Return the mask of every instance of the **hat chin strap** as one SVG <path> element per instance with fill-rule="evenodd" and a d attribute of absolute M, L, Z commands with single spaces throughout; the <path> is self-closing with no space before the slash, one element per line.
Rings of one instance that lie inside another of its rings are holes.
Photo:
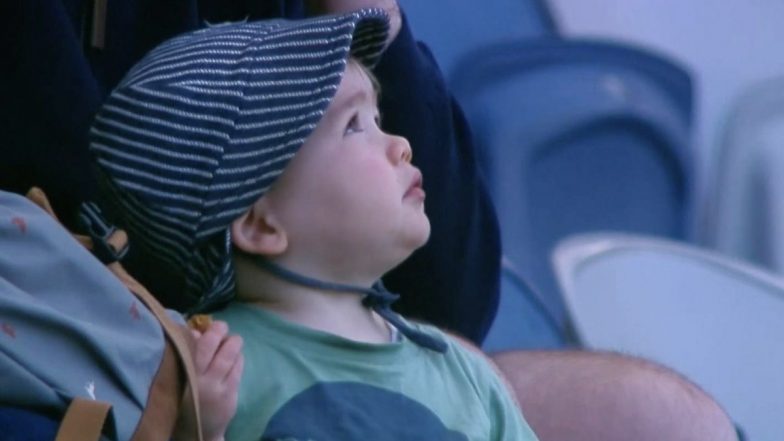
<path fill-rule="evenodd" d="M 363 305 L 370 308 L 395 327 L 400 333 L 413 342 L 420 346 L 442 353 L 447 350 L 447 345 L 443 340 L 413 328 L 404 322 L 397 313 L 391 310 L 391 304 L 398 299 L 399 295 L 388 291 L 380 280 L 374 283 L 371 288 L 367 288 L 344 284 L 326 282 L 297 273 L 282 267 L 258 255 L 251 256 L 259 266 L 278 277 L 291 283 L 311 288 L 327 291 L 336 291 L 357 293 L 364 296 L 362 301 Z"/>

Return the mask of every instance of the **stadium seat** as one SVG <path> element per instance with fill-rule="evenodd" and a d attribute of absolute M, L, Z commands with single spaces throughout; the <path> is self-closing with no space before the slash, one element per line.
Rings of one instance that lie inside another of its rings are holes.
<path fill-rule="evenodd" d="M 569 326 L 549 264 L 550 251 L 558 240 L 570 234 L 599 230 L 617 230 L 681 239 L 690 237 L 693 171 L 691 143 L 692 85 L 688 73 L 677 64 L 661 56 L 632 47 L 606 42 L 543 39 L 496 44 L 467 55 L 453 82 L 453 89 L 463 106 L 475 136 L 480 161 L 498 212 L 504 253 L 521 274 L 543 297 L 548 310 L 552 311 L 564 334 Z"/>
<path fill-rule="evenodd" d="M 784 440 L 784 427 L 779 416 L 784 406 L 784 377 L 780 374 L 784 361 L 784 347 L 781 342 L 784 331 L 784 280 L 770 273 L 715 252 L 678 242 L 645 236 L 599 233 L 573 236 L 560 242 L 554 256 L 554 265 L 562 291 L 580 341 L 589 348 L 618 351 L 652 359 L 683 373 L 717 399 L 750 440 Z"/>
<path fill-rule="evenodd" d="M 705 218 L 706 244 L 724 253 L 744 259 L 768 268 L 779 273 L 784 273 L 784 161 L 784 77 L 767 80 L 752 86 L 736 101 L 727 119 L 725 131 L 718 147 L 716 170 L 710 189 L 708 214 Z"/>
<path fill-rule="evenodd" d="M 415 36 L 426 44 L 432 52 L 447 80 L 452 76 L 457 62 L 466 53 L 495 42 L 516 39 L 520 40 L 555 35 L 558 30 L 545 0 L 497 0 L 481 3 L 471 0 L 400 0 L 400 5 L 405 12 Z"/>
<path fill-rule="evenodd" d="M 533 289 L 518 273 L 510 261 L 503 259 L 502 266 L 501 291 L 497 313 L 492 325 L 482 345 L 483 350 L 490 353 L 519 349 L 551 349 L 565 347 L 570 338 L 563 334 L 551 312 L 547 308 L 540 294 Z"/>

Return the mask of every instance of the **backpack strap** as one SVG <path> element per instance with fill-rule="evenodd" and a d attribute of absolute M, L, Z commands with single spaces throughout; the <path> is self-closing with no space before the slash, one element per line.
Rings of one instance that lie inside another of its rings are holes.
<path fill-rule="evenodd" d="M 101 436 L 102 428 L 112 406 L 105 402 L 85 399 L 77 396 L 70 404 L 62 420 L 56 436 L 55 441 L 99 441 Z"/>
<path fill-rule="evenodd" d="M 191 352 L 191 347 L 186 338 L 184 328 L 174 323 L 159 302 L 137 281 L 123 268 L 119 262 L 113 262 L 107 266 L 125 285 L 136 297 L 146 305 L 159 321 L 173 347 L 178 359 L 182 362 L 190 394 L 185 394 L 184 405 L 192 409 L 196 424 L 197 437 L 199 441 L 203 440 L 201 416 L 198 404 L 198 389 L 196 385 L 196 371 Z"/>
<path fill-rule="evenodd" d="M 128 249 L 128 237 L 124 231 L 107 224 L 103 219 L 97 206 L 89 205 L 81 211 L 86 215 L 85 223 L 90 232 L 90 236 L 72 234 L 77 241 L 90 250 L 97 250 L 100 258 L 111 272 L 149 309 L 159 322 L 172 348 L 165 347 L 163 360 L 151 388 L 148 404 L 156 403 L 159 414 L 153 415 L 145 411 L 133 439 L 143 440 L 150 439 L 151 434 L 165 432 L 171 433 L 177 418 L 177 411 L 185 405 L 192 410 L 195 420 L 195 433 L 197 441 L 203 441 L 202 425 L 195 368 L 188 331 L 174 322 L 163 307 L 146 288 L 132 277 L 123 267 L 119 261 Z M 52 216 L 58 220 L 45 194 L 40 188 L 32 187 L 26 196 Z M 176 360 L 180 361 L 190 393 L 186 393 L 178 387 L 180 383 L 176 375 L 168 375 L 176 371 Z M 84 405 L 78 404 L 75 418 L 84 419 L 87 411 L 82 409 Z M 104 423 L 102 419 L 98 428 L 99 433 Z M 171 402 L 172 397 L 177 398 L 177 402 Z"/>

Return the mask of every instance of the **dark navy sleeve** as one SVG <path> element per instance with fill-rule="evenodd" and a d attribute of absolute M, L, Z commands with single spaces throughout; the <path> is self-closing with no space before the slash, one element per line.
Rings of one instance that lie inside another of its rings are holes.
<path fill-rule="evenodd" d="M 497 219 L 487 191 L 480 174 L 469 128 L 460 108 L 447 89 L 439 69 L 428 49 L 414 40 L 404 16 L 402 29 L 383 56 L 375 71 L 382 86 L 380 108 L 385 131 L 407 137 L 414 153 L 413 163 L 423 172 L 426 196 L 426 212 L 433 228 L 428 243 L 384 278 L 387 288 L 402 295 L 396 309 L 405 315 L 424 320 L 462 335 L 478 343 L 483 339 L 494 317 L 498 302 L 501 249 Z"/>
<path fill-rule="evenodd" d="M 0 31 L 0 48 L 6 66 L 0 73 L 0 136 L 3 158 L 0 162 L 0 188 L 24 194 L 32 185 L 43 187 L 60 217 L 69 227 L 76 228 L 76 209 L 82 201 L 96 197 L 94 176 L 90 173 L 92 160 L 87 148 L 87 135 L 94 115 L 103 99 L 131 66 L 146 52 L 163 40 L 197 26 L 195 1 L 165 2 L 143 0 L 111 2 L 106 11 L 106 30 L 103 48 L 94 48 L 90 43 L 92 9 L 80 0 L 32 0 L 3 2 L 3 16 L 8 19 Z"/>
<path fill-rule="evenodd" d="M 50 197 L 55 209 L 65 221 L 70 221 L 74 206 L 89 192 L 91 181 L 85 170 L 89 160 L 86 144 L 87 128 L 100 101 L 100 92 L 82 52 L 78 34 L 74 29 L 66 2 L 41 1 L 5 2 L 3 11 L 7 21 L 0 32 L 4 67 L 0 73 L 0 89 L 2 96 L 0 107 L 0 133 L 3 155 L 0 161 L 0 188 L 23 194 L 32 186 L 42 187 Z"/>

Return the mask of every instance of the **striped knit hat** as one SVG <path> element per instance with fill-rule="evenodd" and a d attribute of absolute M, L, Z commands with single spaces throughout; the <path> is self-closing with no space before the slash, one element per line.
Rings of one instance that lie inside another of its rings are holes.
<path fill-rule="evenodd" d="M 180 36 L 161 44 L 134 67 L 106 100 L 95 120 L 90 133 L 90 148 L 96 157 L 104 199 L 113 220 L 128 231 L 132 245 L 142 249 L 142 253 L 165 268 L 159 272 L 178 279 L 173 285 L 182 287 L 193 312 L 227 300 L 234 292 L 234 276 L 231 261 L 229 229 L 231 222 L 247 210 L 268 189 L 320 121 L 341 80 L 349 55 L 372 67 L 382 50 L 389 29 L 386 14 L 381 9 L 368 9 L 347 14 L 294 21 L 279 20 L 219 25 Z"/>

